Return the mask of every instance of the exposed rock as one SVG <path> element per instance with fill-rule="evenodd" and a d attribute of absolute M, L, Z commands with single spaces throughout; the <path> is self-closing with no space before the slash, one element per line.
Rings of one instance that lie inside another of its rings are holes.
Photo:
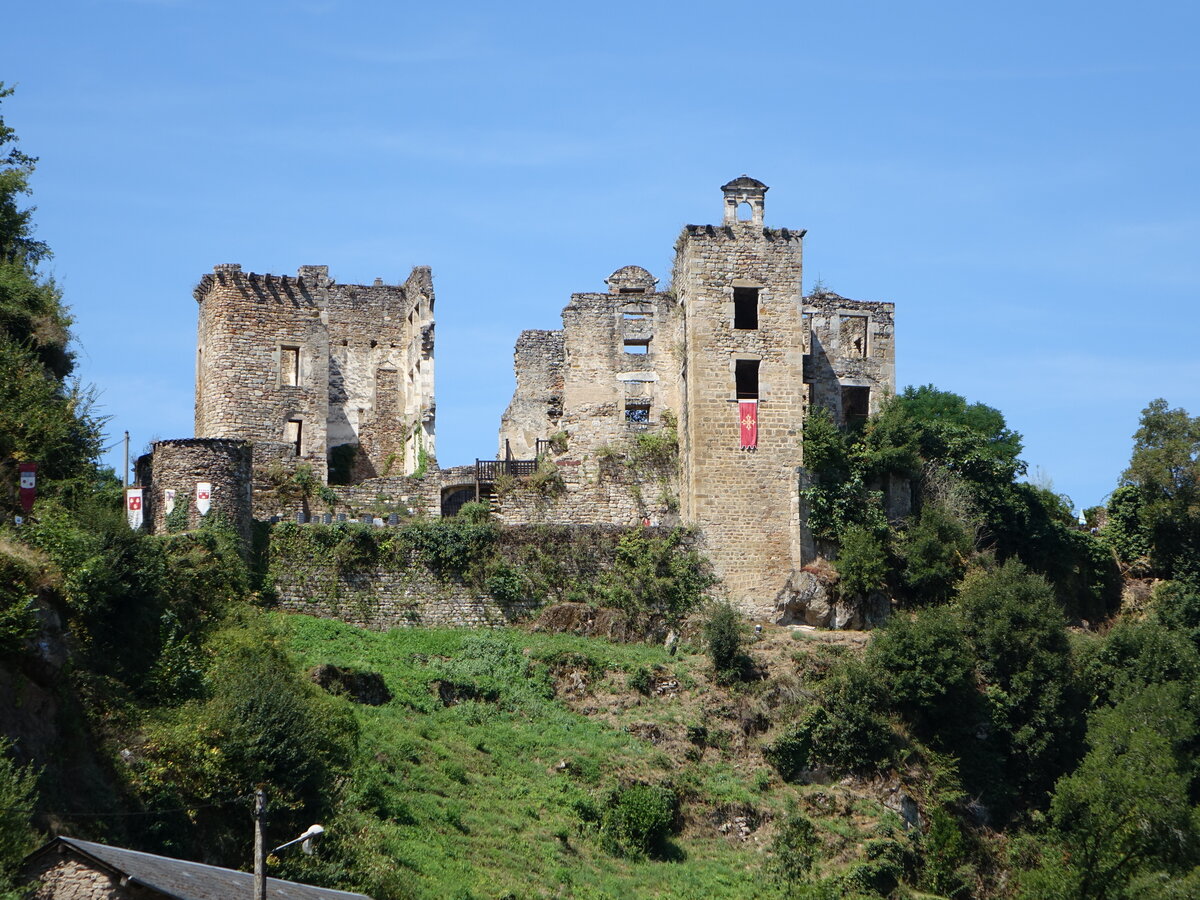
<path fill-rule="evenodd" d="M 805 624 L 817 627 L 830 627 L 834 614 L 834 607 L 829 591 L 828 581 L 815 572 L 802 570 L 794 576 L 776 598 L 774 622 L 781 625 Z"/>
<path fill-rule="evenodd" d="M 451 706 L 466 701 L 474 701 L 495 702 L 498 698 L 497 692 L 490 690 L 484 690 L 473 684 L 464 684 L 443 680 L 435 680 L 430 682 L 430 686 L 444 706 Z"/>
<path fill-rule="evenodd" d="M 392 699 L 392 695 L 380 674 L 367 671 L 357 671 L 328 664 L 320 664 L 310 671 L 310 678 L 318 685 L 331 693 L 341 694 L 360 704 L 375 706 L 383 705 Z"/>
<path fill-rule="evenodd" d="M 865 598 L 854 598 L 850 600 L 839 600 L 835 603 L 831 627 L 842 630 L 859 630 L 877 627 L 885 623 L 890 613 L 890 599 L 882 592 L 873 592 Z"/>
<path fill-rule="evenodd" d="M 633 616 L 621 610 L 591 606 L 585 603 L 569 602 L 545 607 L 533 627 L 533 631 L 543 631 L 555 633 L 570 633 L 591 637 L 601 637 L 620 643 L 644 642 L 659 643 L 664 640 L 667 630 L 664 617 L 655 615 Z"/>

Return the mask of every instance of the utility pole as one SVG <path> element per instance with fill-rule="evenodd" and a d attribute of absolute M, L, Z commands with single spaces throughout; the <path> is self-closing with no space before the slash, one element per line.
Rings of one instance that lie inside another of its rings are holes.
<path fill-rule="evenodd" d="M 128 488 L 130 483 L 129 474 L 129 455 L 130 441 L 129 430 L 124 431 L 124 462 L 122 476 L 122 484 L 123 488 Z"/>
<path fill-rule="evenodd" d="M 256 789 L 255 796 L 254 818 L 255 822 L 254 873 L 254 900 L 266 900 L 266 838 L 265 833 L 267 808 L 265 790 L 261 788 Z"/>

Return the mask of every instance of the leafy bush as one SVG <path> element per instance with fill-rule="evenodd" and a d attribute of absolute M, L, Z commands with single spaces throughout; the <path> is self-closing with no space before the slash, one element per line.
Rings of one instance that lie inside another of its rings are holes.
<path fill-rule="evenodd" d="M 43 570 L 48 563 L 47 559 L 36 551 L 23 545 L 0 539 L 0 657 L 15 655 L 23 646 L 25 640 L 34 634 L 37 624 L 34 606 L 37 588 L 43 580 Z"/>
<path fill-rule="evenodd" d="M 884 705 L 884 698 L 874 672 L 860 661 L 849 659 L 834 668 L 818 689 L 818 705 L 810 710 L 766 750 L 766 757 L 785 779 L 793 779 L 805 769 L 823 765 L 839 771 L 866 772 L 886 766 L 891 755 L 892 735 L 889 725 L 878 713 Z"/>
<path fill-rule="evenodd" d="M 0 892 L 16 886 L 13 881 L 22 858 L 35 847 L 37 836 L 30 824 L 36 793 L 37 774 L 30 765 L 22 767 L 15 764 L 10 757 L 11 746 L 6 739 L 0 738 Z"/>
<path fill-rule="evenodd" d="M 719 675 L 727 677 L 737 672 L 740 664 L 741 651 L 744 639 L 744 624 L 740 613 L 727 602 L 714 604 L 707 617 L 703 627 L 706 646 L 715 672 Z"/>
<path fill-rule="evenodd" d="M 485 502 L 475 501 L 468 501 L 460 507 L 457 517 L 471 524 L 485 524 L 491 520 L 491 509 L 489 504 Z"/>
<path fill-rule="evenodd" d="M 602 605 L 611 606 L 634 612 L 649 612 L 661 614 L 673 619 L 682 617 L 699 605 L 715 581 L 710 564 L 700 552 L 687 545 L 689 534 L 685 529 L 675 529 L 665 536 L 648 529 L 632 529 L 622 534 L 617 543 L 614 567 L 598 574 L 593 582 L 580 586 Z"/>
<path fill-rule="evenodd" d="M 793 810 L 779 826 L 770 846 L 771 857 L 767 870 L 790 892 L 807 880 L 815 859 L 814 847 L 818 841 L 816 831 L 811 821 Z"/>
<path fill-rule="evenodd" d="M 489 568 L 485 583 L 488 591 L 494 598 L 502 602 L 512 603 L 522 600 L 527 596 L 528 588 L 526 580 L 517 569 L 503 562 L 497 562 Z"/>
<path fill-rule="evenodd" d="M 651 693 L 654 683 L 653 675 L 647 667 L 643 666 L 639 666 L 628 676 L 628 684 L 630 688 L 642 694 L 647 695 Z"/>
<path fill-rule="evenodd" d="M 611 853 L 636 857 L 651 855 L 660 850 L 663 842 L 673 829 L 678 801 L 674 791 L 667 786 L 636 783 L 615 789 L 606 798 L 601 820 L 601 834 L 604 845 Z"/>
<path fill-rule="evenodd" d="M 910 596 L 916 603 L 943 603 L 952 598 L 958 583 L 966 572 L 967 560 L 972 549 L 970 537 L 960 523 L 953 518 L 942 505 L 928 504 L 923 507 L 918 522 L 906 532 L 898 552 L 904 562 L 903 579 Z"/>
<path fill-rule="evenodd" d="M 847 598 L 863 597 L 885 586 L 890 568 L 887 553 L 883 543 L 871 530 L 853 525 L 842 534 L 841 543 L 835 563 L 839 578 L 837 588 L 840 595 Z"/>
<path fill-rule="evenodd" d="M 1013 559 L 994 569 L 969 574 L 959 595 L 961 617 L 984 684 L 994 743 L 1007 761 L 1003 783 L 1027 799 L 1040 798 L 1070 765 L 1077 755 L 1080 726 L 1080 705 L 1075 686 L 1063 616 L 1050 586 L 1043 577 L 1028 572 L 1020 563 Z"/>
<path fill-rule="evenodd" d="M 1155 588 L 1153 595 L 1155 618 L 1164 625 L 1188 637 L 1196 647 L 1200 650 L 1200 586 L 1193 582 L 1169 581 L 1158 584 Z"/>
<path fill-rule="evenodd" d="M 945 609 L 927 609 L 912 617 L 894 616 L 885 629 L 876 634 L 867 651 L 867 660 L 873 671 L 877 672 L 892 706 L 917 727 L 928 733 L 960 716 L 970 707 L 974 691 L 974 660 L 961 623 L 955 614 Z"/>

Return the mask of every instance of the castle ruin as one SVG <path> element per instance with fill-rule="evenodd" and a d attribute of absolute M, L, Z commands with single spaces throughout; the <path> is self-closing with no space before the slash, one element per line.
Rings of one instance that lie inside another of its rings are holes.
<path fill-rule="evenodd" d="M 729 596 L 749 614 L 766 618 L 813 552 L 801 504 L 804 422 L 811 408 L 823 406 L 844 426 L 867 417 L 895 387 L 893 303 L 854 301 L 827 291 L 802 294 L 802 230 L 768 227 L 764 221 L 766 185 L 744 175 L 722 186 L 723 214 L 720 225 L 686 225 L 678 238 L 671 282 L 664 290 L 645 268 L 624 265 L 606 279 L 606 291 L 573 294 L 562 313 L 563 329 L 522 331 L 515 348 L 516 390 L 500 422 L 498 458 L 443 470 L 436 465 L 433 379 L 434 295 L 430 269 L 416 267 L 403 285 L 338 285 L 323 266 L 303 266 L 296 277 L 243 273 L 238 265 L 218 265 L 194 290 L 200 308 L 196 390 L 196 439 L 250 442 L 256 478 L 271 467 L 308 466 L 338 497 L 325 518 L 356 516 L 368 497 L 391 497 L 404 514 L 453 515 L 465 500 L 485 500 L 501 523 L 623 526 L 685 524 L 696 528 Z M 262 519 L 273 510 L 254 493 L 254 514 Z M 156 478 L 152 458 L 138 468 L 148 482 Z M 252 500 L 226 497 L 233 509 Z"/>

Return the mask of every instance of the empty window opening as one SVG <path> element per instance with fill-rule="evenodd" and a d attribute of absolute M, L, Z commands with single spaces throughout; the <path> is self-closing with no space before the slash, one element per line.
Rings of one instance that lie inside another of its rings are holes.
<path fill-rule="evenodd" d="M 303 442 L 303 435 L 302 420 L 287 420 L 285 431 L 285 439 L 293 448 L 297 458 L 302 456 Z"/>
<path fill-rule="evenodd" d="M 625 408 L 625 421 L 638 424 L 648 424 L 650 421 L 650 404 L 646 402 L 632 401 L 634 402 L 627 402 Z"/>
<path fill-rule="evenodd" d="M 645 320 L 651 317 L 651 313 L 642 311 L 632 310 L 627 310 L 622 313 L 624 320 Z"/>
<path fill-rule="evenodd" d="M 842 355 L 855 358 L 865 358 L 867 354 L 867 316 L 842 316 L 840 320 Z"/>
<path fill-rule="evenodd" d="M 297 386 L 300 380 L 300 353 L 298 347 L 284 347 L 280 348 L 280 385 Z"/>
<path fill-rule="evenodd" d="M 758 329 L 758 314 L 759 288 L 734 287 L 733 291 L 734 309 L 734 329 Z"/>
<path fill-rule="evenodd" d="M 644 355 L 648 354 L 649 346 L 649 340 L 625 340 L 623 343 L 625 353 L 630 354 Z"/>
<path fill-rule="evenodd" d="M 738 221 L 750 221 L 752 218 L 752 209 L 749 203 L 745 202 L 741 202 L 737 206 L 736 216 Z"/>
<path fill-rule="evenodd" d="M 735 386 L 737 399 L 759 399 L 759 372 L 760 360 L 735 360 Z"/>
<path fill-rule="evenodd" d="M 619 291 L 620 294 L 642 294 L 646 293 L 646 288 L 642 287 L 637 288 L 620 288 Z"/>
<path fill-rule="evenodd" d="M 841 393 L 843 420 L 846 425 L 856 425 L 865 422 L 869 415 L 870 395 L 870 388 L 863 386 L 842 386 Z"/>

